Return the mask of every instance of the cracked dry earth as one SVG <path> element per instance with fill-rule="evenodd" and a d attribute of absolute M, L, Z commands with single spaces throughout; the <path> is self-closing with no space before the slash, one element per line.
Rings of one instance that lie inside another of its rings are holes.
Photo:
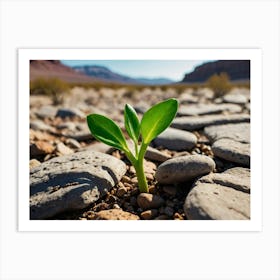
<path fill-rule="evenodd" d="M 98 91 L 91 89 L 73 88 L 70 96 L 59 106 L 52 106 L 50 98 L 43 96 L 31 96 L 30 103 L 30 219 L 115 220 L 238 220 L 250 219 L 250 93 L 248 89 L 236 88 L 222 98 L 216 98 L 210 89 L 187 90 L 180 94 L 171 88 L 164 91 L 146 88 L 140 92 L 128 92 L 124 89 L 114 90 L 104 88 Z M 85 118 L 88 113 L 104 114 L 115 120 L 124 131 L 123 118 L 123 108 L 126 103 L 133 105 L 140 116 L 153 104 L 169 97 L 176 97 L 180 103 L 178 114 L 170 127 L 152 142 L 145 156 L 145 172 L 149 186 L 149 194 L 139 193 L 135 171 L 123 153 L 94 140 L 87 127 Z"/>

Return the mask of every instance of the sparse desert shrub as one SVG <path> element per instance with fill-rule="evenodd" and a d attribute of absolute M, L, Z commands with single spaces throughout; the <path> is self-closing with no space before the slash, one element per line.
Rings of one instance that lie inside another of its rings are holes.
<path fill-rule="evenodd" d="M 207 80 L 206 85 L 214 91 L 215 97 L 220 97 L 224 95 L 231 89 L 231 85 L 229 77 L 227 73 L 222 72 L 222 73 L 213 75 Z"/>
<path fill-rule="evenodd" d="M 50 96 L 54 105 L 60 104 L 63 103 L 64 97 L 65 99 L 65 94 L 69 93 L 69 89 L 70 89 L 69 85 L 65 82 L 57 78 L 51 78 L 47 79 L 43 78 L 38 78 L 30 82 L 30 94 L 33 95 L 45 95 Z"/>

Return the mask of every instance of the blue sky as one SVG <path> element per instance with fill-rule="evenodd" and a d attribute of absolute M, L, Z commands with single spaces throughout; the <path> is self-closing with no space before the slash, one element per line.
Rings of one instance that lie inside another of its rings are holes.
<path fill-rule="evenodd" d="M 181 61 L 173 60 L 61 60 L 62 63 L 69 66 L 73 66 L 94 65 L 104 66 L 117 73 L 129 76 L 133 78 L 162 78 L 162 77 L 171 79 L 175 81 L 178 81 L 182 79 L 186 73 L 191 72 L 196 66 L 209 61 L 203 60 L 179 60 Z"/>

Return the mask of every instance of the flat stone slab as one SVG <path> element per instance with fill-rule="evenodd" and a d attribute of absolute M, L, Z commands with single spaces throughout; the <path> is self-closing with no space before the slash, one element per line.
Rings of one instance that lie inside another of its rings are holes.
<path fill-rule="evenodd" d="M 229 124 L 221 125 L 209 126 L 204 129 L 204 132 L 211 142 L 224 138 L 226 138 L 241 142 L 242 143 L 250 143 L 250 123 L 241 123 L 239 124 Z"/>
<path fill-rule="evenodd" d="M 244 165 L 245 166 L 250 166 L 250 144 L 248 143 L 243 143 L 230 139 L 223 138 L 214 142 L 212 146 L 212 150 L 215 156 L 223 159 L 228 161 Z"/>
<path fill-rule="evenodd" d="M 41 118 L 52 118 L 56 116 L 57 112 L 58 109 L 56 107 L 48 105 L 44 105 L 46 106 L 42 106 L 36 113 L 37 116 Z"/>
<path fill-rule="evenodd" d="M 192 180 L 200 176 L 207 174 L 211 172 L 215 169 L 215 162 L 210 157 L 202 155 L 186 155 L 188 156 L 183 156 L 170 159 L 159 165 L 155 175 L 157 181 L 162 184 L 174 184 Z"/>
<path fill-rule="evenodd" d="M 239 93 L 230 93 L 232 94 L 228 94 L 223 97 L 223 101 L 229 103 L 235 104 L 239 104 L 243 105 L 247 103 L 248 102 L 248 98 L 246 96 Z"/>
<path fill-rule="evenodd" d="M 195 147 L 195 146 L 197 142 L 197 138 L 193 133 L 186 131 L 181 130 L 179 129 L 171 128 L 167 128 L 164 132 L 159 135 L 153 142 L 156 146 L 161 146 L 170 150 L 180 151 L 185 150 L 190 150 Z"/>
<path fill-rule="evenodd" d="M 212 173 L 199 179 L 198 181 L 202 183 L 206 183 L 217 184 L 235 189 L 243 192 L 250 193 L 250 169 L 246 168 L 238 167 L 234 167 L 236 168 L 231 168 L 227 170 L 222 173 Z"/>
<path fill-rule="evenodd" d="M 178 111 L 178 116 L 191 116 L 204 115 L 215 114 L 225 112 L 235 113 L 239 113 L 243 110 L 242 109 L 239 105 L 233 104 L 199 104 L 195 105 L 181 106 L 180 107 Z"/>
<path fill-rule="evenodd" d="M 159 162 L 163 162 L 171 158 L 171 156 L 160 151 L 156 149 L 149 146 L 148 146 L 147 150 L 145 154 L 145 159 L 147 159 Z"/>
<path fill-rule="evenodd" d="M 250 115 L 246 114 L 234 114 L 230 115 L 208 115 L 202 116 L 178 117 L 172 122 L 171 127 L 184 130 L 196 130 L 201 129 L 208 126 L 215 125 L 219 125 L 223 124 L 234 123 L 249 122 L 250 120 Z"/>
<path fill-rule="evenodd" d="M 245 168 L 234 168 L 222 173 L 214 173 L 202 177 L 195 182 L 192 189 L 187 196 L 184 205 L 184 211 L 188 219 L 195 220 L 243 220 L 250 219 L 250 196 L 249 192 L 250 188 L 250 170 Z"/>
<path fill-rule="evenodd" d="M 124 162 L 112 156 L 97 152 L 90 151 L 80 152 L 65 156 L 57 157 L 43 163 L 37 167 L 30 170 L 30 219 L 43 219 L 50 218 L 57 214 L 70 210 L 76 210 L 85 208 L 100 198 L 116 184 L 126 172 L 126 166 Z"/>

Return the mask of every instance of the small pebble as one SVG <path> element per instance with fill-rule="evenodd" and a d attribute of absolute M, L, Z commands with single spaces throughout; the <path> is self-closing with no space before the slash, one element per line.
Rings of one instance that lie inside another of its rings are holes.
<path fill-rule="evenodd" d="M 150 187 L 149 185 L 149 193 L 154 194 L 156 193 L 156 186 L 155 185 L 151 185 Z"/>
<path fill-rule="evenodd" d="M 121 156 L 118 150 L 116 152 L 115 150 L 112 154 L 112 156 L 116 157 L 117 159 L 121 159 Z"/>
<path fill-rule="evenodd" d="M 147 193 L 140 193 L 137 198 L 137 202 L 140 208 L 141 207 L 143 209 L 147 209 L 158 208 L 164 204 L 164 201 L 160 196 Z"/>
<path fill-rule="evenodd" d="M 113 204 L 113 209 L 121 209 L 121 207 L 117 204 Z"/>
<path fill-rule="evenodd" d="M 181 214 L 180 216 L 180 214 L 176 212 L 173 217 L 175 220 L 184 220 L 184 218 L 183 218 Z"/>
<path fill-rule="evenodd" d="M 108 210 L 104 210 L 97 213 L 96 214 L 94 218 L 94 219 L 101 220 L 139 220 L 139 218 L 138 216 L 122 210 L 120 209 L 112 209 Z"/>
<path fill-rule="evenodd" d="M 127 176 L 125 174 L 122 178 L 122 182 L 127 183 L 131 183 L 131 179 Z"/>
<path fill-rule="evenodd" d="M 154 180 L 154 176 L 150 173 L 146 173 L 145 175 L 148 181 L 153 181 Z"/>
<path fill-rule="evenodd" d="M 68 155 L 73 153 L 74 151 L 68 147 L 66 146 L 61 142 L 57 144 L 56 148 L 56 152 L 61 155 Z"/>
<path fill-rule="evenodd" d="M 124 187 L 119 187 L 116 194 L 118 197 L 122 197 L 127 193 L 127 189 L 123 186 Z"/>
<path fill-rule="evenodd" d="M 147 220 L 148 220 L 152 219 L 157 216 L 158 212 L 158 210 L 156 209 L 149 209 L 151 210 L 147 210 L 141 213 L 140 215 L 142 219 Z"/>
<path fill-rule="evenodd" d="M 124 184 L 123 184 L 126 189 L 129 190 L 133 188 L 133 185 L 132 185 L 128 183 L 124 182 Z"/>
<path fill-rule="evenodd" d="M 131 174 L 136 174 L 136 171 L 134 167 L 132 166 L 130 166 L 129 171 Z"/>
<path fill-rule="evenodd" d="M 81 144 L 76 140 L 74 139 L 67 139 L 66 142 L 66 144 L 70 146 L 72 148 L 76 149 L 81 148 Z"/>
<path fill-rule="evenodd" d="M 110 195 L 110 193 L 106 200 L 107 203 L 113 203 L 117 201 L 117 197 L 113 195 Z"/>
<path fill-rule="evenodd" d="M 174 213 L 174 212 L 173 208 L 172 208 L 168 206 L 166 208 L 165 206 L 164 212 L 167 216 L 172 217 Z"/>
<path fill-rule="evenodd" d="M 138 184 L 138 180 L 137 177 L 133 177 L 130 182 L 134 184 Z"/>

